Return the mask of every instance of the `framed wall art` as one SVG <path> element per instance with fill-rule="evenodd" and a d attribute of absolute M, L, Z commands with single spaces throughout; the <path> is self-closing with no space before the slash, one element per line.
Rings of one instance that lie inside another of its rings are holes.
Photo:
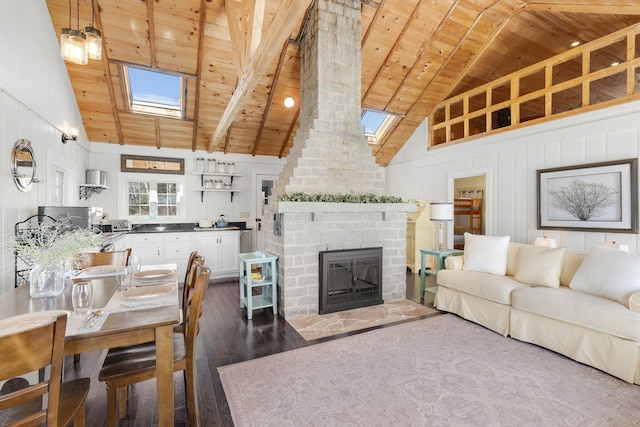
<path fill-rule="evenodd" d="M 637 158 L 623 160 L 547 169 L 537 170 L 538 220 L 538 229 L 633 233 L 638 233 L 637 209 L 638 205 L 637 174 Z"/>

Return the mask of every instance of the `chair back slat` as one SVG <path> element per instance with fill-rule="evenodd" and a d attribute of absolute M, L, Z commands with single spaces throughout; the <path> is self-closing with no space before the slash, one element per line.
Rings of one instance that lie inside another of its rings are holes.
<path fill-rule="evenodd" d="M 38 425 L 45 423 L 50 426 L 55 426 L 57 422 L 64 349 L 64 343 L 67 320 L 67 314 L 57 314 L 52 316 L 51 321 L 26 327 L 0 337 L 0 380 L 5 380 L 26 375 L 31 372 L 49 367 L 49 377 L 35 384 L 16 390 L 0 396 L 0 409 L 7 410 L 37 399 L 46 402 L 46 406 L 38 405 L 38 410 L 25 414 L 21 412 L 16 414 L 20 419 L 11 419 L 12 423 L 7 425 L 23 426 Z"/>
<path fill-rule="evenodd" d="M 128 265 L 131 252 L 131 247 L 120 251 L 100 252 L 92 252 L 84 253 L 79 256 L 78 262 L 81 269 L 95 266 L 108 265 L 126 266 Z"/>
<path fill-rule="evenodd" d="M 196 337 L 199 331 L 199 322 L 202 312 L 202 306 L 205 294 L 209 284 L 210 269 L 202 264 L 196 264 L 194 267 L 194 274 L 192 280 L 193 284 L 187 300 L 185 316 L 185 327 L 184 331 L 185 337 L 185 341 L 187 345 L 187 355 L 192 354 L 195 358 L 195 349 Z"/>

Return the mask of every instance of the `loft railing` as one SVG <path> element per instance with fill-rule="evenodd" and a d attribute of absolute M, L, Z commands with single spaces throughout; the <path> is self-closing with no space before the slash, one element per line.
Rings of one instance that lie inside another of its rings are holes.
<path fill-rule="evenodd" d="M 484 136 L 522 127 L 630 101 L 640 99 L 640 40 L 640 24 L 636 24 L 543 61 L 471 90 L 448 99 L 435 107 L 429 117 L 430 129 L 429 147 L 454 144 L 480 135 Z"/>

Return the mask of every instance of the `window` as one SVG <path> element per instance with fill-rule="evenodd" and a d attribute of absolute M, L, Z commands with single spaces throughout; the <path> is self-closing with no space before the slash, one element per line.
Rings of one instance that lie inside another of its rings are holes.
<path fill-rule="evenodd" d="M 184 78 L 176 75 L 125 66 L 126 86 L 128 90 L 129 105 L 131 110 L 136 112 L 161 115 L 179 118 L 184 117 Z"/>
<path fill-rule="evenodd" d="M 183 216 L 183 208 L 181 202 L 184 194 L 183 189 L 183 184 L 179 182 L 163 180 L 152 181 L 130 180 L 128 183 L 128 216 L 132 218 L 143 219 L 154 219 L 158 218 L 175 219 Z"/>
<path fill-rule="evenodd" d="M 397 116 L 391 114 L 369 110 L 365 110 L 364 114 L 362 115 L 361 122 L 365 129 L 365 136 L 367 137 L 368 143 L 374 145 L 378 143 L 395 120 Z"/>

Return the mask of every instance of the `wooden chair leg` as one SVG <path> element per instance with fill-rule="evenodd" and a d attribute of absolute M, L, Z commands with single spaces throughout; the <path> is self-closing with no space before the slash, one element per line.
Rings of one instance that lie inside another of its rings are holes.
<path fill-rule="evenodd" d="M 185 369 L 184 371 L 186 402 L 187 415 L 188 419 L 189 425 L 191 427 L 199 426 L 198 399 L 196 391 L 196 380 L 194 372 L 190 372 Z"/>
<path fill-rule="evenodd" d="M 107 382 L 107 404 L 108 426 L 111 427 L 117 427 L 118 422 L 117 417 L 117 413 L 118 409 L 117 404 L 117 399 L 118 399 L 116 386 Z"/>
<path fill-rule="evenodd" d="M 119 387 L 117 391 L 118 399 L 118 403 L 119 419 L 123 419 L 126 418 L 127 407 L 128 397 L 128 387 L 126 386 L 124 387 Z"/>
<path fill-rule="evenodd" d="M 82 406 L 73 417 L 73 427 L 84 427 L 85 423 L 85 414 L 84 405 L 82 405 Z"/>

